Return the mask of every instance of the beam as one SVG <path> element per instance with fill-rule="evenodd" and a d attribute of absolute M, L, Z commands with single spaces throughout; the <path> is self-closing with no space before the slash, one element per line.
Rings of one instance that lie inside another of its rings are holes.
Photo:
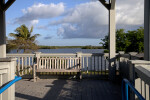
<path fill-rule="evenodd" d="M 115 11 L 115 0 L 114 0 L 110 3 L 113 4 L 114 4 L 113 6 L 110 6 L 114 9 L 110 9 L 109 12 L 109 55 L 110 59 L 115 57 L 116 53 L 116 28 L 115 17 L 116 11 Z"/>
<path fill-rule="evenodd" d="M 3 10 L 5 11 L 17 0 L 8 0 L 4 6 Z"/>
<path fill-rule="evenodd" d="M 111 0 L 110 3 L 110 10 L 111 10 L 115 9 L 116 1 L 117 0 Z"/>
<path fill-rule="evenodd" d="M 144 59 L 150 61 L 150 1 L 149 0 L 145 0 L 144 8 L 145 6 L 144 11 Z"/>
<path fill-rule="evenodd" d="M 110 80 L 115 80 L 116 70 L 116 66 L 113 61 L 112 63 L 111 60 L 112 58 L 113 60 L 116 56 L 116 26 L 115 17 L 116 17 L 115 13 L 116 15 L 115 4 L 116 1 L 114 0 L 112 0 L 110 1 L 111 7 L 109 10 L 109 61 L 110 59 L 109 64 L 109 76 Z"/>
<path fill-rule="evenodd" d="M 107 10 L 109 10 L 111 5 L 108 3 L 107 4 L 105 0 L 99 0 L 103 5 L 104 6 L 105 6 Z"/>
<path fill-rule="evenodd" d="M 0 58 L 5 58 L 6 56 L 6 30 L 5 17 L 5 11 L 1 10 L 0 11 Z M 1 0 L 0 2 L 2 6 L 3 5 L 5 4 L 5 0 Z"/>

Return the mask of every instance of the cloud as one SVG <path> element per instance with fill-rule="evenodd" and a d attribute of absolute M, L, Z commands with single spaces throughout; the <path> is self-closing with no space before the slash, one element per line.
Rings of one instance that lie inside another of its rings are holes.
<path fill-rule="evenodd" d="M 122 0 L 118 0 L 117 4 L 116 5 L 116 12 L 117 10 L 116 16 L 117 24 L 121 24 L 132 25 L 142 25 L 144 22 L 144 0 L 125 0 L 127 1 Z"/>
<path fill-rule="evenodd" d="M 57 35 L 62 38 L 103 38 L 107 33 L 108 35 L 108 12 L 105 7 L 103 7 L 101 3 L 98 1 L 94 1 L 96 2 L 90 2 L 77 5 L 75 8 L 72 8 L 65 12 L 64 17 L 61 19 L 50 22 L 50 25 L 58 25 L 60 26 L 57 31 Z M 141 26 L 143 26 L 144 20 L 143 22 L 144 16 L 144 1 L 142 0 L 125 0 L 127 1 L 121 0 L 117 0 L 116 9 L 116 22 L 117 28 L 123 28 L 127 30 L 130 30 L 138 28 Z"/>
<path fill-rule="evenodd" d="M 60 3 L 56 4 L 53 3 L 49 4 L 44 4 L 40 3 L 32 5 L 32 6 L 22 10 L 22 11 L 24 15 L 20 17 L 16 18 L 15 23 L 32 25 L 35 25 L 39 23 L 40 19 L 47 19 L 56 17 L 60 17 L 55 20 L 51 21 L 48 25 L 44 26 L 40 26 L 42 25 L 35 27 L 38 29 L 44 29 L 44 30 L 48 29 L 52 26 L 56 26 L 58 28 L 57 31 L 57 36 L 60 38 L 66 38 L 64 39 L 71 38 L 98 38 L 103 38 L 107 33 L 108 35 L 108 11 L 99 1 L 95 0 L 91 1 L 93 2 L 88 2 L 76 5 L 74 8 L 65 9 L 64 3 Z M 126 30 L 130 30 L 138 28 L 144 25 L 144 0 L 129 0 L 123 1 L 125 0 L 117 0 L 116 3 L 116 23 L 117 29 L 122 28 Z"/>
<path fill-rule="evenodd" d="M 53 4 L 55 3 L 47 4 L 37 3 L 39 4 L 35 4 L 30 7 L 26 8 L 28 9 L 23 9 L 22 11 L 24 15 L 20 17 L 15 19 L 15 23 L 24 24 L 22 23 L 26 23 L 30 24 L 29 23 L 33 24 L 37 23 L 37 20 L 42 19 L 46 19 L 56 17 L 61 15 L 64 11 L 65 7 L 63 3 Z"/>
<path fill-rule="evenodd" d="M 61 23 L 61 27 L 58 28 L 57 32 L 58 36 L 62 37 L 63 38 L 97 38 L 104 37 L 105 32 L 104 34 L 103 28 L 107 30 L 107 26 L 106 26 L 108 22 L 107 18 L 108 14 L 108 11 L 98 2 L 87 2 L 89 3 L 84 3 L 76 6 L 76 7 L 69 10 L 68 11 L 61 20 L 51 22 L 50 25 L 60 25 Z"/>

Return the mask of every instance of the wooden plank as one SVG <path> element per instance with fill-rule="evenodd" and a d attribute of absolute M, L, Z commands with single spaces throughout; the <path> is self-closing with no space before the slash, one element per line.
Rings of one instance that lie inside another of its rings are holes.
<path fill-rule="evenodd" d="M 101 55 L 101 74 L 101 76 L 103 71 L 102 70 L 103 64 L 103 60 L 102 59 L 103 59 Z"/>
<path fill-rule="evenodd" d="M 62 66 L 62 62 L 61 64 L 62 60 L 60 58 L 59 61 L 60 69 L 63 69 L 61 68 Z"/>
<path fill-rule="evenodd" d="M 42 59 L 42 68 L 41 66 L 42 70 L 44 66 L 44 59 Z"/>
<path fill-rule="evenodd" d="M 77 65 L 76 60 L 75 58 L 75 69 L 77 69 Z"/>
<path fill-rule="evenodd" d="M 91 65 L 90 68 L 92 72 L 92 57 L 91 55 L 90 64 Z M 90 74 L 92 74 L 91 72 Z"/>
<path fill-rule="evenodd" d="M 105 60 L 105 76 L 106 74 L 106 58 Z"/>
<path fill-rule="evenodd" d="M 85 68 L 84 63 L 84 57 L 82 57 L 83 61 L 82 59 L 82 68 L 84 69 Z"/>
<path fill-rule="evenodd" d="M 25 74 L 27 74 L 27 57 L 23 57 L 25 58 L 25 62 L 24 60 L 25 64 Z"/>
<path fill-rule="evenodd" d="M 88 73 L 88 65 L 89 61 L 88 63 L 88 57 L 86 57 L 87 65 L 87 75 Z"/>
<path fill-rule="evenodd" d="M 18 59 L 18 70 L 20 76 L 20 62 L 21 58 L 19 56 Z"/>
<path fill-rule="evenodd" d="M 74 59 L 73 57 L 72 62 L 73 69 L 75 69 L 75 66 Z"/>
<path fill-rule="evenodd" d="M 47 59 L 45 59 L 44 62 L 44 68 L 47 69 L 46 67 L 47 65 L 46 66 L 47 62 Z"/>
<path fill-rule="evenodd" d="M 94 76 L 95 74 L 95 69 L 96 63 L 95 65 L 96 61 L 95 63 L 95 57 L 97 56 L 94 56 Z"/>
<path fill-rule="evenodd" d="M 51 67 L 52 62 L 51 64 L 52 59 L 50 59 L 50 69 L 52 69 L 52 65 Z"/>
<path fill-rule="evenodd" d="M 23 76 L 24 74 L 23 70 L 24 72 L 24 65 L 23 64 L 24 64 L 23 60 L 24 60 L 22 56 L 22 71 L 21 70 Z"/>
<path fill-rule="evenodd" d="M 56 66 L 56 57 L 54 60 L 55 64 L 55 68 L 53 69 L 57 69 Z"/>
<path fill-rule="evenodd" d="M 29 74 L 31 72 L 31 68 L 30 59 L 30 55 L 28 58 L 28 63 L 30 64 L 28 64 L 30 68 L 29 69 Z"/>
<path fill-rule="evenodd" d="M 99 66 L 100 68 L 99 63 L 100 63 L 99 60 L 99 55 L 97 60 L 98 64 L 98 76 L 100 74 L 99 71 L 100 73 L 100 69 Z"/>

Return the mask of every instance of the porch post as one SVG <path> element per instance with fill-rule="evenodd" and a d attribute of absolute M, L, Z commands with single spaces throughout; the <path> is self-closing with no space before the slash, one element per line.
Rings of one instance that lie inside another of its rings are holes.
<path fill-rule="evenodd" d="M 145 0 L 144 9 L 144 59 L 150 61 L 150 1 L 149 0 Z"/>
<path fill-rule="evenodd" d="M 5 17 L 5 11 L 1 9 L 0 10 L 0 58 L 5 58 L 6 56 L 6 30 Z M 0 0 L 1 8 L 2 8 L 5 3 L 5 0 Z"/>
<path fill-rule="evenodd" d="M 111 61 L 114 57 L 115 59 L 116 53 L 116 29 L 115 14 L 116 14 L 115 5 L 116 0 L 110 0 L 111 8 L 110 6 L 109 13 L 109 60 L 110 58 L 109 65 L 109 76 L 110 74 L 109 78 L 113 80 L 115 77 L 116 72 L 115 65 L 111 64 L 115 62 L 111 62 Z"/>
<path fill-rule="evenodd" d="M 113 4 L 114 7 L 109 10 L 109 57 L 110 59 L 115 57 L 116 53 L 116 32 L 115 34 L 116 29 L 115 16 L 116 13 L 115 8 L 115 0 L 111 0 L 111 7 L 113 3 L 114 5 Z"/>

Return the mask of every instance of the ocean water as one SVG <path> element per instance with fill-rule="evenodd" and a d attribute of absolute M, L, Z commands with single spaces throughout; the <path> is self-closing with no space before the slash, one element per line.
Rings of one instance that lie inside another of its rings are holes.
<path fill-rule="evenodd" d="M 37 52 L 48 53 L 74 53 L 78 52 L 87 53 L 103 53 L 104 49 L 88 49 L 74 48 L 67 48 L 63 49 L 41 49 L 37 50 Z M 11 53 L 17 53 L 17 50 L 11 50 L 10 54 Z M 23 50 L 20 50 L 19 53 L 23 53 Z"/>

